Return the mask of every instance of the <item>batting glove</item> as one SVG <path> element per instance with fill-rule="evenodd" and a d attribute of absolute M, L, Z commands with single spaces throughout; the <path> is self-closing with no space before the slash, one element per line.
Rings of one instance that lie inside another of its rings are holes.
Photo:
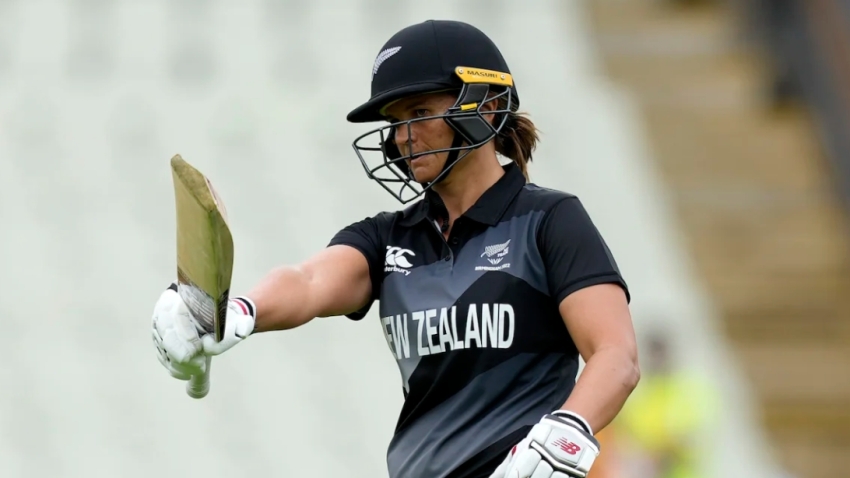
<path fill-rule="evenodd" d="M 236 297 L 229 300 L 226 315 L 226 320 L 224 333 L 221 342 L 216 342 L 215 333 L 207 333 L 202 337 L 203 351 L 206 356 L 218 355 L 226 351 L 245 340 L 253 333 L 255 326 L 255 314 L 256 308 L 252 301 L 246 297 Z"/>
<path fill-rule="evenodd" d="M 225 331 L 221 341 L 216 342 L 214 333 L 203 326 L 202 322 L 211 323 L 211 318 L 196 318 L 190 312 L 185 302 L 178 293 L 177 284 L 173 283 L 163 292 L 155 306 L 152 321 L 152 330 L 153 340 L 158 353 L 158 359 L 174 378 L 187 380 L 192 376 L 204 373 L 206 366 L 206 356 L 219 355 L 245 339 L 254 331 L 254 306 L 252 300 L 242 297 L 237 297 L 230 300 L 227 307 Z"/>
<path fill-rule="evenodd" d="M 590 427 L 585 420 L 576 414 L 560 410 L 545 416 L 533 427 L 528 436 L 512 449 L 490 478 L 585 478 L 600 451 L 599 442 L 592 436 Z"/>
<path fill-rule="evenodd" d="M 186 305 L 177 292 L 176 285 L 173 285 L 163 292 L 155 305 L 152 320 L 152 333 L 153 341 L 157 351 L 157 358 L 173 377 L 182 380 L 188 380 L 191 376 L 205 373 L 206 360 L 200 353 L 203 348 L 201 337 L 203 331 L 195 320 L 191 316 Z"/>

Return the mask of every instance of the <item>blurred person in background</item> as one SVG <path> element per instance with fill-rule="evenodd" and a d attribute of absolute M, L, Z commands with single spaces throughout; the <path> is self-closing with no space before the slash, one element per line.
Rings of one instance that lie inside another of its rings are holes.
<path fill-rule="evenodd" d="M 646 355 L 642 360 L 642 377 L 640 386 L 636 388 L 614 423 L 609 429 L 620 452 L 616 458 L 623 478 L 702 478 L 701 465 L 697 460 L 707 452 L 702 449 L 702 438 L 713 412 L 713 395 L 710 388 L 697 376 L 677 367 L 672 349 L 671 336 L 657 329 L 649 335 L 642 348 Z"/>
<path fill-rule="evenodd" d="M 296 267 L 277 267 L 247 293 L 230 301 L 225 338 L 219 343 L 191 317 L 174 284 L 158 299 L 153 316 L 153 336 L 161 362 L 176 379 L 203 373 L 204 357 L 222 353 L 255 333 L 296 328 L 315 318 L 344 315 L 355 321 L 364 318 L 376 300 L 380 302 L 381 325 L 390 349 L 399 366 L 405 400 L 387 456 L 390 478 L 553 478 L 585 475 L 600 451 L 594 435 L 614 418 L 639 379 L 636 343 L 629 308 L 629 292 L 609 249 L 576 196 L 528 183 L 527 167 L 538 136 L 532 121 L 518 113 L 519 99 L 512 75 L 498 48 L 484 33 L 467 23 L 429 20 L 400 30 L 383 46 L 372 67 L 372 98 L 348 114 L 348 122 L 388 122 L 356 139 L 353 146 L 369 176 L 404 204 L 422 198 L 401 211 L 383 212 L 343 228 L 325 249 Z M 580 354 L 587 364 L 576 382 Z M 376 167 L 368 166 L 370 154 L 377 160 Z M 497 154 L 512 160 L 502 166 Z"/>

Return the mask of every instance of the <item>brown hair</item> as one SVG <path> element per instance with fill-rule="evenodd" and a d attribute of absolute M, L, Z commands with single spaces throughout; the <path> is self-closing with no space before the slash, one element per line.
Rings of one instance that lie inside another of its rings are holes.
<path fill-rule="evenodd" d="M 527 117 L 527 113 L 511 112 L 499 134 L 495 137 L 495 146 L 497 153 L 514 161 L 528 181 L 528 165 L 532 160 L 532 155 L 539 139 L 539 131 L 531 120 Z M 498 97 L 497 109 L 502 110 L 506 109 L 507 103 L 506 96 Z"/>

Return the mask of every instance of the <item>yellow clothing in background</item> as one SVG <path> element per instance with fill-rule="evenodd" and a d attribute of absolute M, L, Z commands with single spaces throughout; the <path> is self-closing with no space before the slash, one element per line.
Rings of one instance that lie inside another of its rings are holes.
<path fill-rule="evenodd" d="M 694 376 L 682 373 L 645 376 L 627 402 L 617 419 L 617 429 L 641 454 L 645 454 L 652 467 L 657 478 L 701 478 L 698 460 L 701 452 L 699 441 L 700 435 L 711 416 L 714 407 L 713 393 Z"/>

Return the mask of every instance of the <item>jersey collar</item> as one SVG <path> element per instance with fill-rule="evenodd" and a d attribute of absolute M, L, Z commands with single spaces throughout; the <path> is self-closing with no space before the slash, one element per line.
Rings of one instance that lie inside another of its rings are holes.
<path fill-rule="evenodd" d="M 526 183 L 525 177 L 513 161 L 503 167 L 505 174 L 479 198 L 477 202 L 464 213 L 464 217 L 489 226 L 495 226 L 500 220 L 510 204 Z M 402 219 L 398 223 L 402 226 L 409 227 L 429 218 L 433 219 L 444 214 L 445 208 L 438 194 L 430 190 L 425 193 L 424 199 L 417 202 L 404 210 Z"/>

